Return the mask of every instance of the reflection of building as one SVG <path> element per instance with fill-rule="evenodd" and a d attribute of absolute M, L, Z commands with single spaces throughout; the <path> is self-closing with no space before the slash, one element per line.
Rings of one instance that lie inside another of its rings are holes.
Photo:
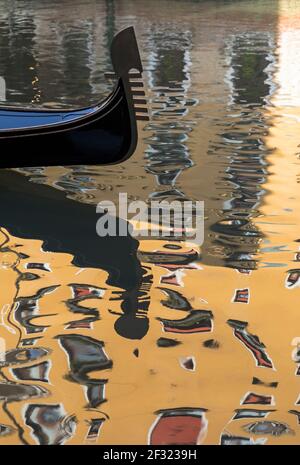
<path fill-rule="evenodd" d="M 298 61 L 298 32 L 281 9 L 279 27 L 276 7 L 266 11 L 260 1 L 254 13 L 248 2 L 234 2 L 234 15 L 228 5 L 203 10 L 200 3 L 174 2 L 159 2 L 159 17 L 151 2 L 115 2 L 115 19 L 109 30 L 135 22 L 147 71 L 153 107 L 161 103 L 164 108 L 152 109 L 160 117 L 154 119 L 145 134 L 134 157 L 119 167 L 80 167 L 27 170 L 33 180 L 50 183 L 78 201 L 92 203 L 105 199 L 116 199 L 118 192 L 129 192 L 129 198 L 148 199 L 153 193 L 172 198 L 176 196 L 205 200 L 207 212 L 205 241 L 202 250 L 169 241 L 141 240 L 138 253 L 142 278 L 134 277 L 137 286 L 129 294 L 106 283 L 107 274 L 101 270 L 101 251 L 97 250 L 98 268 L 82 269 L 71 264 L 71 257 L 65 254 L 41 252 L 39 242 L 11 237 L 3 246 L 0 267 L 1 281 L 7 283 L 1 297 L 2 331 L 7 336 L 10 364 L 2 369 L 2 390 L 9 379 L 10 400 L 2 405 L 1 421 L 14 435 L 1 437 L 2 443 L 36 442 L 97 443 L 145 443 L 151 426 L 156 442 L 161 439 L 160 429 L 166 424 L 165 437 L 184 421 L 192 429 L 187 438 L 194 440 L 197 432 L 206 432 L 206 444 L 222 442 L 247 441 L 251 438 L 267 438 L 267 444 L 298 443 L 299 383 L 296 376 L 299 360 L 290 354 L 297 344 L 298 308 L 298 285 L 289 270 L 297 269 L 299 203 L 298 164 L 298 114 L 296 81 L 289 79 L 289 63 Z M 121 285 L 130 273 L 119 272 L 117 257 L 112 256 L 104 263 L 115 272 L 114 286 Z M 80 39 L 83 50 L 77 50 L 83 64 L 87 62 L 89 38 L 94 27 L 89 23 Z M 45 21 L 34 22 L 37 32 L 49 39 L 51 32 Z M 63 41 L 68 53 L 73 54 L 71 36 Z M 134 322 L 141 331 L 141 339 L 132 339 Z M 274 96 L 272 86 L 274 82 L 282 86 Z M 170 14 L 170 4 L 177 9 L 175 20 Z M 185 30 L 184 34 L 176 34 L 175 24 Z M 265 97 L 272 99 L 272 106 L 264 106 Z M 273 46 L 277 39 L 280 45 L 277 56 Z M 31 349 L 27 352 L 13 351 L 16 347 Z M 83 233 L 81 252 L 87 247 Z M 17 304 L 9 314 L 8 309 L 13 301 Z M 189 418 L 194 411 L 197 415 L 196 420 Z M 143 154 L 147 156 L 145 174 Z M 290 287 L 288 276 L 296 282 Z"/>
<path fill-rule="evenodd" d="M 205 201 L 206 215 L 206 233 L 202 251 L 202 260 L 206 263 L 214 265 L 226 265 L 239 268 L 255 268 L 255 255 L 259 247 L 260 237 L 259 231 L 253 223 L 251 219 L 259 214 L 259 207 L 264 192 L 261 186 L 268 174 L 267 166 L 264 160 L 267 154 L 264 139 L 269 123 L 264 101 L 273 90 L 270 84 L 277 18 L 275 9 L 272 16 L 261 16 L 259 21 L 255 24 L 255 32 L 249 33 L 238 15 L 219 25 L 214 37 L 214 47 L 209 46 L 212 40 L 211 31 L 203 31 L 198 40 L 196 35 L 191 56 L 193 64 L 191 76 L 194 94 L 196 89 L 199 103 L 195 109 L 191 109 L 190 118 L 197 111 L 198 122 L 191 134 L 190 146 L 194 148 L 197 159 L 196 166 L 182 175 L 182 181 L 187 187 L 187 194 Z"/>
<path fill-rule="evenodd" d="M 65 2 L 57 8 L 52 6 L 40 8 L 30 4 L 25 8 L 16 5 L 12 8 L 1 7 L 0 22 L 1 35 L 0 40 L 1 51 L 0 62 L 0 74 L 7 80 L 7 99 L 9 103 L 40 103 L 50 105 L 81 106 L 100 100 L 102 96 L 106 94 L 110 86 L 106 83 L 103 74 L 110 66 L 107 41 L 113 34 L 113 15 L 110 22 L 105 23 L 106 12 L 112 13 L 111 1 L 87 3 L 83 10 L 81 2 Z"/>
<path fill-rule="evenodd" d="M 175 187 L 177 179 L 182 171 L 192 166 L 189 149 L 186 142 L 193 125 L 185 117 L 188 113 L 188 105 L 197 103 L 188 98 L 188 89 L 190 85 L 189 69 L 191 65 L 189 54 L 189 50 L 192 38 L 190 33 L 178 35 L 176 28 L 170 27 L 162 33 L 159 26 L 156 31 L 152 31 L 147 47 L 151 50 L 148 65 L 148 81 L 152 106 L 160 108 L 152 111 L 152 122 L 147 128 L 151 135 L 144 140 L 148 144 L 145 150 L 146 164 L 146 171 L 154 175 L 158 186 L 158 191 L 151 194 L 152 198 L 162 199 L 185 198 L 184 193 Z"/>

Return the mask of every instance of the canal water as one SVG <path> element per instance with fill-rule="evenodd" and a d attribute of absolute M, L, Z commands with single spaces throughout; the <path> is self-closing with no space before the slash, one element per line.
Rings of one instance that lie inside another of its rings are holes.
<path fill-rule="evenodd" d="M 300 294 L 300 102 L 300 2 L 291 0 L 198 1 L 162 0 L 103 0 L 25 1 L 11 2 L 0 0 L 0 74 L 6 81 L 5 103 L 63 108 L 88 105 L 103 99 L 113 87 L 103 74 L 111 70 L 109 47 L 113 36 L 124 27 L 134 25 L 144 66 L 144 78 L 151 120 L 138 123 L 139 144 L 131 159 L 118 166 L 70 166 L 26 168 L 0 171 L 0 338 L 0 444 L 299 444 L 300 435 L 300 320 L 298 306 Z M 204 244 L 155 238 L 103 237 L 96 236 L 96 204 L 104 199 L 117 202 L 119 193 L 127 193 L 129 200 L 204 200 Z"/>

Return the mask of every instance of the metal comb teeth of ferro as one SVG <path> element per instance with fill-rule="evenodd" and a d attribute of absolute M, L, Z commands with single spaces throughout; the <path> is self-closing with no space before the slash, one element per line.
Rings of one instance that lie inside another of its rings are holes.
<path fill-rule="evenodd" d="M 133 71 L 135 72 L 129 72 L 128 77 L 128 82 L 129 82 L 136 119 L 138 121 L 149 121 L 148 111 L 147 104 L 147 100 L 145 97 L 144 85 L 142 79 L 142 74 L 139 72 Z M 106 72 L 105 77 L 109 80 L 115 80 L 118 78 L 114 72 Z"/>

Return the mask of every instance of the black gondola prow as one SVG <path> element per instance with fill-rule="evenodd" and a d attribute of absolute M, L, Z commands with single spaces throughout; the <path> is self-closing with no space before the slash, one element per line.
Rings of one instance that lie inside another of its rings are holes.
<path fill-rule="evenodd" d="M 145 121 L 149 121 L 147 106 L 147 101 L 145 97 L 145 93 L 143 87 L 143 82 L 139 80 L 142 78 L 143 69 L 136 37 L 135 32 L 133 27 L 128 27 L 117 34 L 114 38 L 111 45 L 111 59 L 115 74 L 107 73 L 107 76 L 121 79 L 124 87 L 129 106 L 132 125 L 136 127 L 136 120 Z"/>
<path fill-rule="evenodd" d="M 119 163 L 126 160 L 134 153 L 137 143 L 138 136 L 136 120 L 148 120 L 145 96 L 141 79 L 143 70 L 136 39 L 133 27 L 129 27 L 116 35 L 111 46 L 111 56 L 114 72 L 109 75 L 118 81 L 113 91 L 106 99 L 90 107 L 68 110 L 27 107 L 0 106 L 0 149 L 4 156 L 0 160 L 0 168 L 40 166 L 69 165 L 83 164 L 88 165 L 100 165 Z"/>

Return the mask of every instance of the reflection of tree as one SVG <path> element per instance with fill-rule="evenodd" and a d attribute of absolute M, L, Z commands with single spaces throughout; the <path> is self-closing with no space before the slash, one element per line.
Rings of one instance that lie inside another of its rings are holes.
<path fill-rule="evenodd" d="M 69 26 L 68 33 L 63 34 L 62 44 L 64 59 L 64 75 L 68 81 L 68 90 L 69 98 L 76 101 L 78 94 L 78 90 L 80 87 L 80 93 L 82 96 L 91 94 L 90 73 L 90 67 L 89 62 L 91 58 L 89 50 L 89 44 L 91 37 L 93 24 L 86 22 L 84 29 L 81 25 L 76 26 L 76 25 Z"/>
<path fill-rule="evenodd" d="M 184 70 L 185 64 L 184 50 L 175 48 L 165 48 L 159 46 L 156 51 L 158 59 L 157 62 L 157 68 L 153 74 L 154 84 L 156 86 L 168 86 L 174 81 L 179 84 L 186 80 L 187 80 L 187 74 Z"/>
<path fill-rule="evenodd" d="M 233 85 L 236 91 L 235 96 L 235 103 L 260 103 L 270 92 L 270 86 L 266 81 L 268 76 L 265 70 L 269 63 L 267 59 L 267 54 L 253 53 L 234 54 L 239 45 L 237 44 L 232 51 L 233 52 L 232 65 L 235 71 L 233 79 Z"/>
<path fill-rule="evenodd" d="M 35 36 L 35 25 L 32 16 L 28 13 L 24 13 L 22 22 L 19 21 L 18 15 L 14 14 L 14 10 L 10 10 L 5 18 L 0 23 L 0 45 L 1 49 L 0 60 L 0 75 L 4 77 L 6 81 L 7 91 L 7 99 L 22 103 L 35 102 L 39 102 L 39 87 L 37 77 L 36 60 L 34 52 Z"/>
<path fill-rule="evenodd" d="M 115 1 L 113 0 L 107 0 L 105 1 L 106 7 L 106 47 L 108 51 L 110 48 L 110 44 L 111 44 L 115 34 L 116 34 L 115 15 Z"/>

